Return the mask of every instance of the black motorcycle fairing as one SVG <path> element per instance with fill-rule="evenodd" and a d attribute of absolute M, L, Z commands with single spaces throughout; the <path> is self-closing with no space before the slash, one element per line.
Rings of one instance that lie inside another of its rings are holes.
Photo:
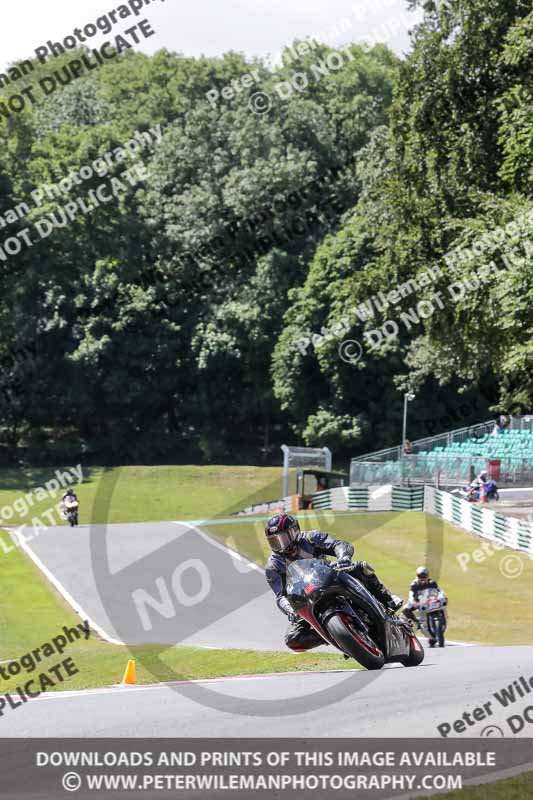
<path fill-rule="evenodd" d="M 325 561 L 318 559 L 292 561 L 287 569 L 286 593 L 291 604 L 296 610 L 303 606 L 309 605 L 313 606 L 326 595 L 331 594 L 344 597 L 348 602 L 355 598 L 363 610 L 379 623 L 383 624 L 387 617 L 385 610 L 381 604 L 366 588 L 362 583 L 345 572 L 335 570 Z"/>
<path fill-rule="evenodd" d="M 374 618 L 376 622 L 384 623 L 388 616 L 383 606 L 365 586 L 362 582 L 345 572 L 337 572 L 339 583 L 347 589 L 351 595 L 355 595 L 364 610 Z"/>
<path fill-rule="evenodd" d="M 346 614 L 353 617 L 356 616 L 355 612 L 351 605 L 342 597 L 336 597 L 333 603 L 329 597 L 329 601 L 322 610 L 319 606 L 315 606 L 314 612 L 317 619 L 321 624 L 326 625 L 329 619 L 333 616 L 339 613 Z"/>
<path fill-rule="evenodd" d="M 328 634 L 327 621 L 337 614 L 350 617 L 355 628 L 370 636 L 381 650 L 387 662 L 402 661 L 409 655 L 411 637 L 414 635 L 410 626 L 387 610 L 369 591 L 362 582 L 345 572 L 333 569 L 329 563 L 322 559 L 306 559 L 293 562 L 287 566 L 286 592 L 288 600 L 295 610 L 329 642 L 338 647 Z"/>
<path fill-rule="evenodd" d="M 404 638 L 395 630 L 390 630 L 389 615 L 381 604 L 359 580 L 345 572 L 333 570 L 329 563 L 320 559 L 308 559 L 292 562 L 287 569 L 286 591 L 288 600 L 296 611 L 323 635 L 322 628 L 327 634 L 327 621 L 338 612 L 351 617 L 356 628 L 369 634 L 370 628 L 374 629 L 376 637 L 387 656 L 405 655 L 405 644 L 401 647 L 400 642 Z"/>
<path fill-rule="evenodd" d="M 400 660 L 407 654 L 409 637 L 414 635 L 411 626 L 400 619 L 389 616 L 385 628 L 385 648 L 387 655 L 387 660 L 391 662 Z"/>

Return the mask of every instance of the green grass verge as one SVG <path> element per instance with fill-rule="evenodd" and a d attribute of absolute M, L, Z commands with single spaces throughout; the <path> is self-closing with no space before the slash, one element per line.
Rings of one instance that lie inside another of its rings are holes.
<path fill-rule="evenodd" d="M 481 540 L 436 518 L 420 512 L 346 513 L 317 512 L 317 516 L 309 515 L 300 517 L 302 528 L 309 529 L 316 527 L 353 542 L 356 558 L 369 560 L 382 580 L 394 592 L 405 598 L 417 565 L 426 563 L 450 598 L 448 638 L 457 640 L 496 645 L 531 644 L 530 630 L 533 623 L 533 563 L 527 556 L 515 554 L 508 550 L 496 551 L 479 564 L 474 561 L 473 553 L 480 548 Z M 263 532 L 263 523 L 213 525 L 209 529 L 211 534 L 257 563 L 264 564 L 269 552 Z M 520 559 L 523 570 L 521 576 L 511 579 L 501 572 L 502 558 L 512 555 Z M 457 555 L 467 552 L 471 557 L 466 573 L 461 567 Z"/>
<path fill-rule="evenodd" d="M 448 793 L 438 795 L 439 800 L 529 800 L 533 795 L 533 772 L 528 772 L 514 778 L 489 784 L 484 784 L 477 786 L 473 786 Z"/>
<path fill-rule="evenodd" d="M 86 468 L 82 484 L 74 481 L 80 501 L 80 522 L 140 522 L 166 520 L 209 518 L 228 514 L 250 504 L 267 499 L 275 500 L 282 495 L 281 469 L 268 467 L 200 466 L 132 466 L 109 469 L 99 468 Z M 40 501 L 24 510 L 24 496 L 54 478 L 54 468 L 20 470 L 0 469 L 0 512 L 18 502 L 14 516 L 8 520 L 9 510 L 1 517 L 0 522 L 13 526 L 29 524 L 60 500 L 60 495 Z M 109 514 L 96 492 L 103 481 L 115 482 Z"/>
<path fill-rule="evenodd" d="M 81 639 L 69 645 L 62 656 L 54 655 L 41 662 L 35 673 L 46 670 L 68 657 L 72 658 L 79 672 L 63 683 L 58 683 L 54 690 L 67 690 L 107 686 L 120 682 L 128 659 L 136 659 L 137 683 L 144 684 L 166 680 L 207 678 L 245 674 L 259 674 L 275 672 L 354 668 L 356 662 L 347 662 L 338 654 L 301 654 L 231 650 L 214 650 L 190 647 L 124 646 L 108 644 L 92 636 L 89 640 Z M 2 577 L 2 592 L 0 596 L 0 661 L 19 658 L 57 636 L 64 625 L 75 627 L 80 619 L 55 591 L 23 552 L 18 549 L 0 557 L 0 573 Z M 22 681 L 31 679 L 31 673 L 24 672 L 9 681 L 0 680 L 0 695 L 12 690 Z M 8 535 L 3 531 L 0 535 L 7 547 Z"/>

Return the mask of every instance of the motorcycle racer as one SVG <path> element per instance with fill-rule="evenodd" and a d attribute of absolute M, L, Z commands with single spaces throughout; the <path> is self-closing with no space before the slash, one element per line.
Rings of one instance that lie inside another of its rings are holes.
<path fill-rule="evenodd" d="M 402 608 L 402 614 L 408 619 L 415 624 L 418 629 L 420 629 L 420 623 L 414 612 L 418 605 L 418 598 L 420 593 L 427 589 L 435 589 L 441 591 L 436 580 L 430 579 L 428 567 L 421 566 L 416 569 L 416 578 L 410 583 L 408 601 Z"/>
<path fill-rule="evenodd" d="M 322 637 L 302 618 L 293 609 L 286 596 L 286 572 L 288 563 L 300 559 L 320 558 L 328 555 L 336 557 L 335 566 L 346 571 L 360 582 L 384 605 L 393 611 L 399 610 L 403 600 L 390 592 L 379 580 L 372 566 L 365 561 L 351 561 L 355 549 L 349 542 L 333 538 L 326 532 L 315 530 L 302 532 L 298 522 L 293 516 L 281 513 L 269 518 L 265 528 L 267 540 L 273 552 L 266 563 L 266 580 L 275 594 L 278 607 L 288 618 L 290 623 L 285 635 L 285 644 L 292 650 L 301 651 L 310 649 L 325 643 Z"/>
<path fill-rule="evenodd" d="M 69 509 L 71 509 L 74 503 L 76 508 L 72 510 L 73 519 L 77 525 L 78 521 L 78 508 L 79 502 L 77 496 L 71 486 L 69 487 L 61 498 L 60 505 L 63 516 L 67 519 L 69 518 Z"/>

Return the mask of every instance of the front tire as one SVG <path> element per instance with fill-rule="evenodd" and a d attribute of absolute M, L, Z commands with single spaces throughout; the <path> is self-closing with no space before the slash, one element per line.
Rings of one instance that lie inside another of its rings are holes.
<path fill-rule="evenodd" d="M 441 648 L 445 646 L 444 633 L 444 622 L 441 613 L 436 614 L 433 622 L 436 641 Z"/>
<path fill-rule="evenodd" d="M 354 659 L 364 667 L 369 670 L 381 669 L 386 661 L 382 652 L 368 635 L 356 628 L 347 614 L 336 614 L 329 619 L 326 625 L 327 631 L 344 653 Z"/>

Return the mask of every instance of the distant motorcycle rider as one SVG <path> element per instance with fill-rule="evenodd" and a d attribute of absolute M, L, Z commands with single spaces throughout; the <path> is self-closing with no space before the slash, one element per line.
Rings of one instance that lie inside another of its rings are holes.
<path fill-rule="evenodd" d="M 436 580 L 430 579 L 428 567 L 421 566 L 416 569 L 416 577 L 410 585 L 408 601 L 402 609 L 402 614 L 415 624 L 419 628 L 421 627 L 419 621 L 414 612 L 418 605 L 418 599 L 421 592 L 427 589 L 435 589 L 441 591 Z"/>
<path fill-rule="evenodd" d="M 73 502 L 79 503 L 77 496 L 74 491 L 70 486 L 64 494 L 61 499 L 61 509 L 63 516 L 67 519 L 69 519 L 69 507 Z M 78 525 L 78 508 L 72 511 L 73 517 L 73 521 Z"/>
<path fill-rule="evenodd" d="M 69 487 L 64 494 L 61 499 L 61 503 L 64 507 L 67 504 L 74 502 L 78 502 L 77 496 L 72 488 L 73 487 Z"/>
<path fill-rule="evenodd" d="M 293 609 L 286 595 L 286 573 L 288 564 L 299 559 L 321 558 L 327 555 L 334 556 L 337 560 L 335 564 L 363 583 L 368 590 L 382 603 L 391 610 L 396 611 L 401 607 L 402 600 L 391 593 L 379 580 L 373 568 L 365 561 L 351 562 L 354 551 L 353 546 L 348 542 L 334 538 L 325 532 L 316 530 L 302 532 L 298 522 L 292 515 L 278 514 L 270 518 L 264 528 L 267 540 L 273 552 L 266 565 L 266 580 L 275 594 L 278 607 L 288 618 L 290 624 L 285 635 L 285 643 L 290 649 L 298 651 L 307 650 L 325 643 L 324 639 L 302 618 Z"/>

